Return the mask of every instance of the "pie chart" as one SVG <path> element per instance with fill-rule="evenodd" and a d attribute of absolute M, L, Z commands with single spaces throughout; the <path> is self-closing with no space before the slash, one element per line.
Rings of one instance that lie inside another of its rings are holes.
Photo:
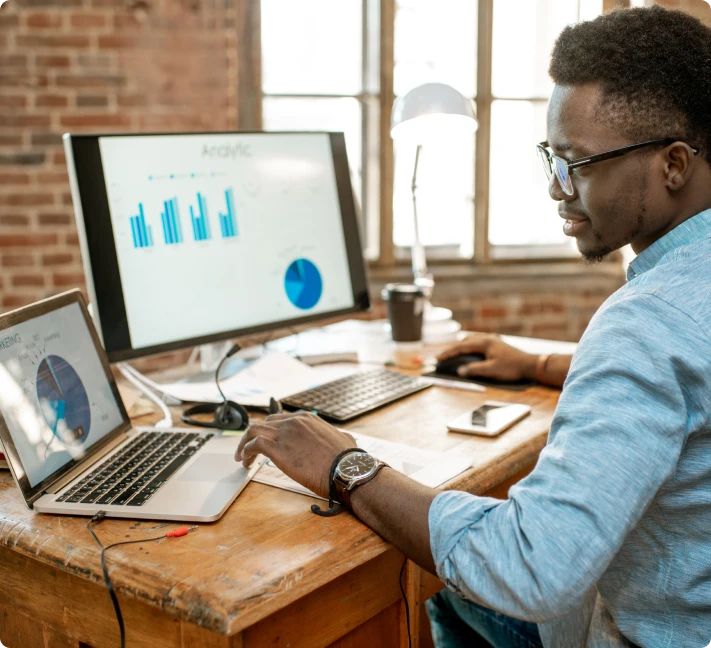
<path fill-rule="evenodd" d="M 290 302 L 296 307 L 302 310 L 307 310 L 313 308 L 319 301 L 322 295 L 323 284 L 321 275 L 318 269 L 314 263 L 307 259 L 302 258 L 294 261 L 290 264 L 286 272 L 285 279 L 285 291 Z"/>
<path fill-rule="evenodd" d="M 36 389 L 41 411 L 52 433 L 61 441 L 67 445 L 79 445 L 85 441 L 89 433 L 91 421 L 90 403 L 84 386 L 76 371 L 67 361 L 57 355 L 49 355 L 40 362 L 37 373 Z"/>

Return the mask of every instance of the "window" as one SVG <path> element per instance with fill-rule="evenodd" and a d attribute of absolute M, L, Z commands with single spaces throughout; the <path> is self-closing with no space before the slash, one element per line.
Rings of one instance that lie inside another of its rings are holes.
<path fill-rule="evenodd" d="M 445 142 L 424 147 L 420 160 L 417 197 L 422 241 L 427 245 L 429 258 L 490 260 L 510 258 L 573 256 L 576 248 L 563 235 L 534 146 L 545 137 L 546 103 L 552 87 L 547 75 L 548 57 L 556 36 L 565 25 L 600 14 L 604 0 L 365 0 L 250 0 L 259 3 L 261 14 L 262 126 L 266 130 L 341 130 L 345 132 L 355 194 L 361 208 L 367 256 L 386 265 L 408 257 L 413 231 L 411 185 L 415 150 L 399 144 L 394 147 L 389 135 L 389 119 L 393 98 L 424 82 L 438 81 L 450 84 L 475 101 L 480 129 L 471 141 Z M 509 161 L 517 160 L 514 172 Z"/>

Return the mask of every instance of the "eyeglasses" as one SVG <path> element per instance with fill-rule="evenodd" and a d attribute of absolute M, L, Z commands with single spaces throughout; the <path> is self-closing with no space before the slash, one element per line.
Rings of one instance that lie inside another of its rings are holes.
<path fill-rule="evenodd" d="M 599 162 L 626 155 L 631 152 L 652 145 L 667 145 L 680 140 L 676 138 L 665 138 L 640 143 L 569 161 L 555 155 L 549 150 L 547 140 L 536 145 L 549 181 L 554 173 L 565 195 L 573 196 L 575 192 L 572 180 L 572 172 L 579 168 Z M 699 148 L 691 147 L 695 156 L 699 152 Z"/>

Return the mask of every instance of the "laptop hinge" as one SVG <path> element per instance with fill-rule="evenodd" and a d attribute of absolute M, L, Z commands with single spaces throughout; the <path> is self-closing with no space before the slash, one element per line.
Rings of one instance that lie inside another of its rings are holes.
<path fill-rule="evenodd" d="M 80 475 L 85 472 L 93 465 L 100 461 L 128 438 L 128 436 L 125 432 L 121 432 L 116 437 L 89 459 L 84 461 L 65 475 L 50 485 L 45 491 L 45 493 L 54 494 L 60 491 L 68 484 Z"/>

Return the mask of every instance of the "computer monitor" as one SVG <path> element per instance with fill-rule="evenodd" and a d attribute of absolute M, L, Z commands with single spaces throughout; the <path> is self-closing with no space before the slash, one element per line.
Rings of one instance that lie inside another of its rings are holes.
<path fill-rule="evenodd" d="M 106 135 L 64 135 L 64 141 L 82 255 L 93 314 L 110 360 L 114 362 L 366 310 L 369 306 L 366 276 L 343 133 L 245 133 Z"/>

